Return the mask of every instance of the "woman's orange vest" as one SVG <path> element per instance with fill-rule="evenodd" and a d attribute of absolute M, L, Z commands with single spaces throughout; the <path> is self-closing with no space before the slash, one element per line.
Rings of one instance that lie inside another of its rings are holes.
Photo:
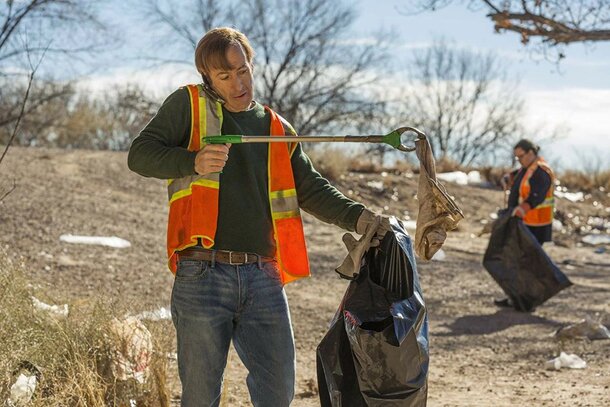
<path fill-rule="evenodd" d="M 526 225 L 533 226 L 542 226 L 551 224 L 553 219 L 554 205 L 554 185 L 555 177 L 551 169 L 542 157 L 538 157 L 526 170 L 519 187 L 519 204 L 528 198 L 531 189 L 529 181 L 535 171 L 539 167 L 549 174 L 551 179 L 551 183 L 545 197 L 545 200 L 539 205 L 529 210 L 524 217 L 523 221 Z"/>
<path fill-rule="evenodd" d="M 275 258 L 278 263 L 282 280 L 284 284 L 310 275 L 306 246 L 290 158 L 298 143 L 281 143 L 269 143 L 268 168 L 269 197 L 276 249 Z M 175 274 L 176 268 L 176 252 L 198 244 L 198 238 L 205 248 L 213 248 L 217 225 L 220 181 L 218 173 L 203 175 L 195 175 L 169 180 L 168 189 L 170 207 L 168 223 L 167 246 L 170 270 Z M 191 109 L 191 131 L 188 151 L 198 151 L 205 146 L 204 137 L 221 134 L 222 120 L 222 109 L 221 104 L 208 98 L 200 85 L 188 85 Z M 283 121 L 292 132 L 289 124 L 273 111 L 265 106 L 271 117 L 270 135 L 275 136 L 285 136 Z"/>

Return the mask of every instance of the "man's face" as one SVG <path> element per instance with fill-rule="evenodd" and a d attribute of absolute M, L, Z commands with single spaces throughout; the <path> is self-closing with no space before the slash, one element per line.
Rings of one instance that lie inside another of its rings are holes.
<path fill-rule="evenodd" d="M 532 149 L 526 152 L 526 151 L 519 147 L 515 149 L 514 148 L 514 152 L 515 158 L 517 158 L 520 164 L 524 167 L 528 167 L 533 162 L 536 157 Z"/>
<path fill-rule="evenodd" d="M 228 48 L 226 52 L 226 57 L 232 69 L 228 70 L 211 68 L 207 75 L 206 75 L 211 82 L 212 87 L 226 103 L 224 105 L 226 109 L 232 112 L 240 112 L 248 109 L 253 99 L 253 82 L 252 67 L 248 62 L 241 46 L 233 45 Z"/>

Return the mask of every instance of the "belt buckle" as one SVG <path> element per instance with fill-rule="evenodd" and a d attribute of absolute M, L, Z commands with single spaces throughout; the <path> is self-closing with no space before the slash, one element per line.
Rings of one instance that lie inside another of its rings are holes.
<path fill-rule="evenodd" d="M 228 252 L 229 256 L 229 264 L 232 265 L 240 265 L 244 263 L 240 263 L 238 262 L 234 263 L 232 260 L 232 257 L 233 251 L 230 251 Z"/>

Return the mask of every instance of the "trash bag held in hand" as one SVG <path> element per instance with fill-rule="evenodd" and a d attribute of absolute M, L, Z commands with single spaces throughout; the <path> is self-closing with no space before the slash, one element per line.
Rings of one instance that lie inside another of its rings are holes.
<path fill-rule="evenodd" d="M 515 305 L 515 308 L 521 311 L 530 311 L 540 305 L 563 289 L 572 285 L 568 278 L 550 259 L 529 229 L 523 224 L 522 220 L 511 216 L 507 212 L 494 223 L 488 246 L 483 259 L 483 265 Z"/>
<path fill-rule="evenodd" d="M 387 233 L 380 246 L 368 249 L 363 255 L 358 275 L 350 284 L 329 330 L 317 348 L 317 367 L 321 406 L 343 407 L 376 406 L 425 406 L 427 399 L 427 378 L 429 358 L 428 347 L 428 324 L 426 311 L 417 274 L 411 239 L 396 219 L 391 218 L 392 231 Z"/>

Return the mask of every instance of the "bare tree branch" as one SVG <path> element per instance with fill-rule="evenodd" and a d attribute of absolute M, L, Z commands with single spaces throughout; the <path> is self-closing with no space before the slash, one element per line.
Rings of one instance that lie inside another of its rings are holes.
<path fill-rule="evenodd" d="M 199 39 L 213 25 L 224 25 L 237 27 L 248 36 L 256 51 L 254 64 L 255 72 L 256 99 L 271 106 L 292 122 L 303 135 L 323 131 L 327 132 L 347 126 L 353 128 L 367 125 L 367 118 L 381 113 L 383 104 L 368 97 L 364 89 L 377 81 L 377 76 L 369 69 L 383 62 L 385 55 L 385 40 L 363 45 L 350 43 L 347 30 L 354 20 L 354 11 L 341 1 L 321 0 L 300 1 L 296 0 L 246 0 L 233 2 L 216 0 L 207 0 L 204 8 L 202 0 L 181 1 L 173 0 L 156 0 L 163 5 L 156 8 L 147 7 L 143 12 L 145 17 L 165 28 L 166 39 L 173 49 L 179 47 L 190 52 L 183 58 L 191 64 L 195 38 Z M 180 15 L 173 15 L 170 20 L 162 10 L 178 10 Z M 188 14 L 201 16 L 197 22 L 189 20 Z M 175 60 L 174 54 L 168 52 L 165 56 Z"/>
<path fill-rule="evenodd" d="M 541 44 L 551 47 L 578 42 L 593 42 L 610 40 L 610 2 L 605 0 L 459 0 L 455 2 L 468 4 L 469 8 L 477 10 L 483 9 L 488 11 L 487 15 L 494 23 L 494 27 L 497 32 L 511 31 L 520 34 L 522 44 L 528 44 L 532 38 L 540 39 Z M 427 10 L 433 11 L 451 4 L 454 0 L 410 0 L 402 11 L 406 13 L 419 12 Z M 564 54 L 559 54 L 560 59 Z"/>
<path fill-rule="evenodd" d="M 487 161 L 496 154 L 509 148 L 513 140 L 524 134 L 520 119 L 523 112 L 523 101 L 516 92 L 505 84 L 503 71 L 495 56 L 478 54 L 471 52 L 458 50 L 444 42 L 438 42 L 424 52 L 416 53 L 410 74 L 411 83 L 403 93 L 408 97 L 391 114 L 409 118 L 410 122 L 426 131 L 430 138 L 431 145 L 437 158 L 450 158 L 463 165 L 470 165 Z"/>

